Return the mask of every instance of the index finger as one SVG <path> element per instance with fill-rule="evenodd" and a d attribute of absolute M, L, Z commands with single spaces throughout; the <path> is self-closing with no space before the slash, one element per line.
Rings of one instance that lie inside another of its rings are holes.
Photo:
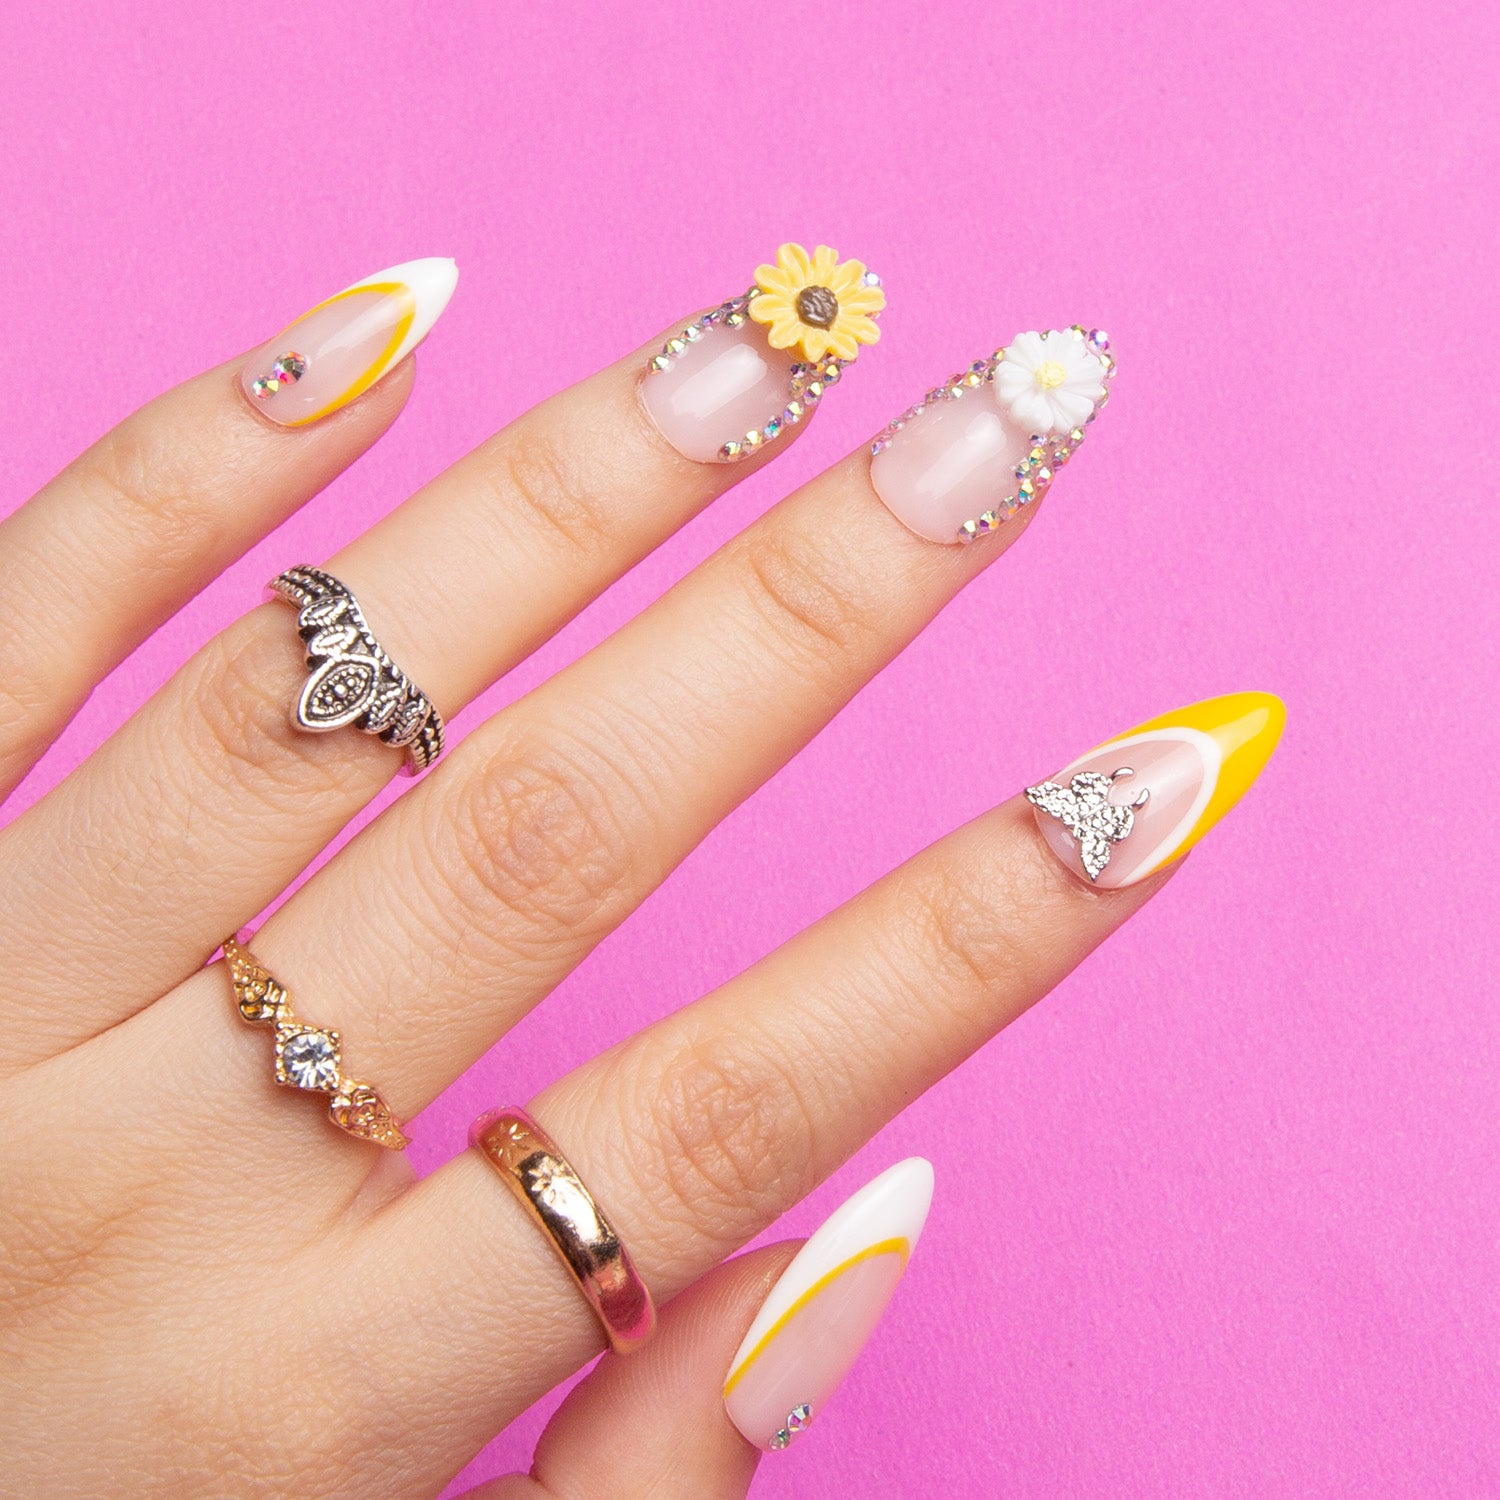
<path fill-rule="evenodd" d="M 1285 710 L 1269 694 L 1243 693 L 1215 699 L 1143 724 L 951 834 L 712 994 L 575 1070 L 529 1105 L 608 1213 L 650 1289 L 662 1302 L 758 1232 L 837 1167 L 890 1118 L 1046 993 L 1162 886 L 1174 866 L 1253 783 L 1278 741 Z M 388 1347 L 419 1343 L 428 1352 L 420 1385 L 401 1389 L 399 1375 L 375 1399 L 474 1415 L 474 1444 L 598 1350 L 599 1330 L 542 1239 L 474 1152 L 465 1152 L 331 1249 L 344 1285 L 409 1264 L 408 1295 L 379 1335 Z M 1047 809 L 1049 788 L 1077 789 L 1067 818 Z M 1089 775 L 1121 783 L 1095 800 Z M 1087 852 L 1098 837 L 1110 851 L 1103 866 Z M 1122 879 L 1114 889 L 1101 877 L 1113 867 Z"/>

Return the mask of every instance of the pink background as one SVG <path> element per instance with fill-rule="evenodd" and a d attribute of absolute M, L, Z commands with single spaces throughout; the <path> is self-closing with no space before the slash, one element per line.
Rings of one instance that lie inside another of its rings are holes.
<path fill-rule="evenodd" d="M 1290 703 L 1288 736 L 1260 785 L 1160 899 L 1044 1004 L 911 1109 L 776 1232 L 803 1232 L 867 1175 L 910 1151 L 936 1160 L 939 1192 L 927 1237 L 885 1326 L 824 1424 L 760 1473 L 757 1495 L 1471 1495 L 1500 1493 L 1495 941 L 1495 352 L 1496 10 L 1481 4 L 751 6 L 265 5 L 62 5 L 10 4 L 0 68 L 0 260 L 9 307 L 0 431 L 9 504 L 151 393 L 258 340 L 345 282 L 414 255 L 454 254 L 464 275 L 404 417 L 374 453 L 196 602 L 99 692 L 20 802 L 54 782 L 284 563 L 322 557 L 507 418 L 694 307 L 734 291 L 782 238 L 823 239 L 879 268 L 892 298 L 884 337 L 793 453 L 693 524 L 488 699 L 491 710 L 610 630 L 792 484 L 873 432 L 895 408 L 1017 329 L 1080 318 L 1109 328 L 1122 361 L 1114 402 L 1037 527 L 787 770 L 725 824 L 634 921 L 419 1123 L 422 1165 L 454 1152 L 476 1107 L 525 1094 L 602 1045 L 729 975 L 944 830 L 1134 720 L 1224 689 L 1270 687 Z M 543 1407 L 499 1438 L 467 1477 L 525 1464 Z"/>

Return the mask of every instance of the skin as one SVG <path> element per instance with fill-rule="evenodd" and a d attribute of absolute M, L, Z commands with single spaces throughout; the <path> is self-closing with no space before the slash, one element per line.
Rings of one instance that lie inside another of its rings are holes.
<path fill-rule="evenodd" d="M 472 1152 L 415 1185 L 403 1161 L 331 1130 L 269 1080 L 267 1036 L 238 1023 L 222 967 L 203 968 L 225 934 L 253 920 L 392 777 L 401 754 L 353 731 L 306 736 L 287 719 L 305 670 L 288 609 L 260 606 L 206 645 L 119 733 L 0 835 L 0 1450 L 7 1486 L 21 1495 L 432 1496 L 504 1424 L 600 1350 L 600 1331 L 535 1229 Z M 920 541 L 880 506 L 858 453 L 789 496 L 608 641 L 472 733 L 277 911 L 254 940 L 256 955 L 345 1040 L 346 1063 L 409 1119 L 544 998 L 721 819 L 794 753 L 969 580 L 1002 557 L 1030 518 L 967 550 Z M 657 1339 L 629 1360 L 606 1357 L 555 1417 L 530 1474 L 487 1485 L 486 1497 L 743 1496 L 758 1456 L 728 1424 L 718 1394 L 725 1367 L 791 1247 L 718 1264 L 821 1181 L 901 1108 L 1047 991 L 1161 886 L 1163 876 L 1118 893 L 1086 889 L 1045 850 L 1025 802 L 1014 798 L 941 841 L 717 991 L 560 1078 L 529 1106 L 611 1212 L 664 1313 Z M 413 379 L 411 360 L 346 409 L 308 429 L 273 428 L 237 392 L 238 360 L 169 392 L 105 437 L 0 526 L 0 790 L 17 784 L 104 674 L 234 558 L 359 455 L 397 416 Z M 533 410 L 446 471 L 326 565 L 355 591 L 392 654 L 450 717 L 720 492 L 785 445 L 736 468 L 689 463 L 663 441 L 639 408 L 635 382 L 657 342 Z"/>

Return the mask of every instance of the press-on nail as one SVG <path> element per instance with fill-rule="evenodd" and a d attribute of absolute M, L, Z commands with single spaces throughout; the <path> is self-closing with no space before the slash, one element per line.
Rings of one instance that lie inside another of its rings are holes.
<path fill-rule="evenodd" d="M 357 398 L 416 348 L 444 310 L 457 283 L 457 266 L 451 259 L 429 258 L 399 265 L 355 284 L 306 312 L 249 360 L 241 374 L 241 386 L 249 402 L 272 422 L 299 427 L 325 417 Z"/>
<path fill-rule="evenodd" d="M 754 1445 L 773 1450 L 784 1448 L 815 1419 L 854 1363 L 875 1328 L 894 1291 L 925 1222 L 933 1191 L 933 1169 L 925 1159 L 912 1157 L 892 1167 L 854 1194 L 821 1225 L 780 1277 L 753 1322 L 731 1366 L 723 1391 L 727 1413 L 741 1433 Z"/>
<path fill-rule="evenodd" d="M 888 509 L 915 534 L 936 542 L 962 543 L 994 530 L 1044 492 L 1084 439 L 1085 429 L 1105 402 L 1115 366 L 1105 333 L 1075 328 L 1018 334 L 1011 344 L 934 391 L 884 430 L 872 444 L 871 482 Z"/>
<path fill-rule="evenodd" d="M 1049 780 L 1027 789 L 1042 837 L 1069 869 L 1103 889 L 1132 885 L 1187 853 L 1235 804 L 1256 779 L 1278 744 L 1285 719 L 1285 705 L 1271 693 L 1245 692 L 1211 699 L 1150 721 L 1094 750 Z"/>
<path fill-rule="evenodd" d="M 825 245 L 811 253 L 791 244 L 781 246 L 776 264 L 758 267 L 755 284 L 747 292 L 680 329 L 650 361 L 641 388 L 642 406 L 669 443 L 687 458 L 704 463 L 738 461 L 774 441 L 807 417 L 863 346 L 879 338 L 874 319 L 885 303 L 878 279 L 857 260 L 842 261 Z"/>
<path fill-rule="evenodd" d="M 700 462 L 722 461 L 743 451 L 748 434 L 781 417 L 792 400 L 792 371 L 798 360 L 792 351 L 771 349 L 763 328 L 742 317 L 733 325 L 723 317 L 705 326 L 695 324 L 696 336 L 689 340 L 681 333 L 675 341 L 685 345 L 676 358 L 648 375 L 640 392 L 646 411 L 668 442 L 685 457 Z M 726 455 L 723 451 L 730 444 L 739 444 L 739 450 Z"/>

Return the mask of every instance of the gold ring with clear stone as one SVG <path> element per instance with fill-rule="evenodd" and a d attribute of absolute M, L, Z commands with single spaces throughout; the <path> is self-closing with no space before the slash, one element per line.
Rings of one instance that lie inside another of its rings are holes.
<path fill-rule="evenodd" d="M 392 1150 L 402 1150 L 410 1143 L 396 1117 L 371 1085 L 342 1073 L 339 1033 L 308 1024 L 295 1014 L 290 995 L 237 937 L 229 937 L 222 946 L 239 1013 L 248 1024 L 275 1028 L 275 1077 L 279 1084 L 329 1096 L 329 1119 L 344 1132 Z"/>

